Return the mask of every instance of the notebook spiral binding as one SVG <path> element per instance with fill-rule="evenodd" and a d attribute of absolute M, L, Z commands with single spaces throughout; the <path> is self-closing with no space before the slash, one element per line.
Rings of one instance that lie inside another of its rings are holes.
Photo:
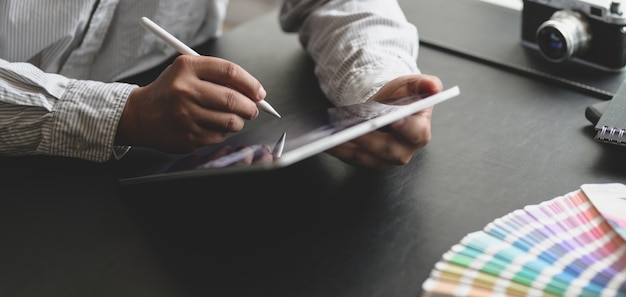
<path fill-rule="evenodd" d="M 601 141 L 610 143 L 614 143 L 626 146 L 626 130 L 617 128 L 611 128 L 607 126 L 603 126 L 597 133 L 595 139 Z"/>

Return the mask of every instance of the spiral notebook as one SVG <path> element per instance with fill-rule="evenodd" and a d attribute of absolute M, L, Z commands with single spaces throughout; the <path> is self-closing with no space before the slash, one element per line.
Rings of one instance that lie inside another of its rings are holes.
<path fill-rule="evenodd" d="M 598 141 L 620 145 L 626 146 L 626 82 L 624 82 L 610 101 L 595 126 L 597 132 L 594 139 Z"/>
<path fill-rule="evenodd" d="M 606 184 L 584 184 L 579 189 L 536 205 L 530 205 L 512 212 L 487 224 L 482 230 L 468 234 L 444 254 L 436 264 L 429 277 L 422 285 L 423 290 L 422 297 L 449 296 L 626 296 L 626 186 L 618 183 Z"/>

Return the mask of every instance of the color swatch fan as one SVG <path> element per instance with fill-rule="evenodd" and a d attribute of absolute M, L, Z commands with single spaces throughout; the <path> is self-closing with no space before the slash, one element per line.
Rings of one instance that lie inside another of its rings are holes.
<path fill-rule="evenodd" d="M 435 266 L 429 277 L 423 284 L 423 296 L 626 296 L 626 186 L 621 184 L 585 184 L 578 190 L 539 204 L 527 206 L 489 223 L 483 230 L 466 235 L 461 241 L 450 249 Z"/>

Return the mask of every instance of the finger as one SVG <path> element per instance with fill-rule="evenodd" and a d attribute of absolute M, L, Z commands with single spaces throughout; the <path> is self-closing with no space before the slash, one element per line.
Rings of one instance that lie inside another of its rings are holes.
<path fill-rule="evenodd" d="M 263 99 L 266 94 L 260 82 L 253 76 L 239 65 L 230 61 L 214 57 L 205 57 L 207 56 L 197 59 L 196 73 L 200 79 L 213 82 L 227 86 L 239 92 L 250 99 L 257 101 Z M 197 57 L 189 57 L 192 58 L 199 58 Z"/>
<path fill-rule="evenodd" d="M 414 144 L 405 142 L 389 133 L 378 131 L 374 131 L 352 140 L 351 142 L 359 146 L 359 150 L 363 151 L 375 156 L 389 164 L 398 165 L 407 164 L 410 160 L 413 154 L 417 149 Z"/>
<path fill-rule="evenodd" d="M 255 155 L 255 158 L 253 162 L 256 164 L 270 164 L 274 159 L 273 155 L 268 145 L 263 145 L 262 149 Z"/>
<path fill-rule="evenodd" d="M 236 157 L 230 165 L 249 165 L 253 163 L 255 153 L 258 148 L 254 147 L 243 147 L 234 154 L 233 153 L 233 157 Z"/>
<path fill-rule="evenodd" d="M 440 92 L 443 88 L 443 84 L 439 78 L 435 76 L 429 75 L 421 75 L 418 79 L 417 84 L 418 90 L 416 90 L 415 94 L 420 93 L 435 93 Z"/>
<path fill-rule="evenodd" d="M 223 112 L 236 114 L 245 119 L 253 119 L 257 117 L 259 113 L 258 107 L 256 105 L 252 100 L 239 92 L 229 87 L 213 83 L 213 82 L 200 81 L 197 87 L 193 88 L 198 92 L 192 97 L 197 98 L 196 103 L 205 108 Z"/>
<path fill-rule="evenodd" d="M 210 131 L 214 131 L 227 133 L 238 132 L 243 129 L 245 122 L 243 118 L 233 113 L 220 111 L 211 109 L 202 109 L 195 112 L 191 120 L 197 124 L 201 128 L 209 131 L 199 131 L 202 133 L 206 133 Z"/>
<path fill-rule="evenodd" d="M 354 139 L 338 148 L 336 152 L 341 153 L 342 157 L 357 162 L 365 162 L 379 168 L 381 164 L 392 165 L 403 165 L 408 163 L 416 149 L 414 145 L 408 144 L 400 141 L 391 134 L 378 131 L 374 131 Z M 352 152 L 348 150 L 348 148 L 352 149 Z"/>
<path fill-rule="evenodd" d="M 208 128 L 199 123 L 194 121 L 185 120 L 183 121 L 172 121 L 152 137 L 150 141 L 145 144 L 148 146 L 158 147 L 167 152 L 178 153 L 186 153 L 194 151 L 199 148 L 208 145 L 223 142 L 230 134 L 222 129 Z M 169 141 L 159 141 L 163 138 Z"/>
<path fill-rule="evenodd" d="M 422 94 L 432 94 L 441 91 L 443 88 L 441 81 L 438 77 L 424 74 L 416 74 L 414 75 L 408 75 L 397 78 L 387 83 L 370 99 L 373 100 L 385 100 L 391 98 L 396 98 L 413 95 Z"/>
<path fill-rule="evenodd" d="M 417 113 L 397 121 L 389 125 L 385 131 L 390 133 L 405 142 L 415 147 L 421 148 L 422 147 L 429 143 L 432 137 L 431 130 L 431 122 L 433 107 L 429 107 Z"/>

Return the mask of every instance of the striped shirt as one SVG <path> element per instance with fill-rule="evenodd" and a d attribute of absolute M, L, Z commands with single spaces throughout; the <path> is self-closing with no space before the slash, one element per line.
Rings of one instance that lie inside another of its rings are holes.
<path fill-rule="evenodd" d="M 229 0 L 54 0 L 2 0 L 0 4 L 0 155 L 13 156 L 38 154 L 78 158 L 99 162 L 107 161 L 115 150 L 114 141 L 117 126 L 128 95 L 136 85 L 117 82 L 122 79 L 156 66 L 175 54 L 175 50 L 141 27 L 138 21 L 140 17 L 147 16 L 192 47 L 220 35 Z M 340 105 L 366 100 L 386 82 L 400 75 L 417 73 L 417 32 L 414 26 L 407 22 L 396 0 L 283 0 L 279 22 L 285 32 L 298 32 L 303 46 L 316 62 L 315 71 L 323 91 L 335 104 Z"/>

